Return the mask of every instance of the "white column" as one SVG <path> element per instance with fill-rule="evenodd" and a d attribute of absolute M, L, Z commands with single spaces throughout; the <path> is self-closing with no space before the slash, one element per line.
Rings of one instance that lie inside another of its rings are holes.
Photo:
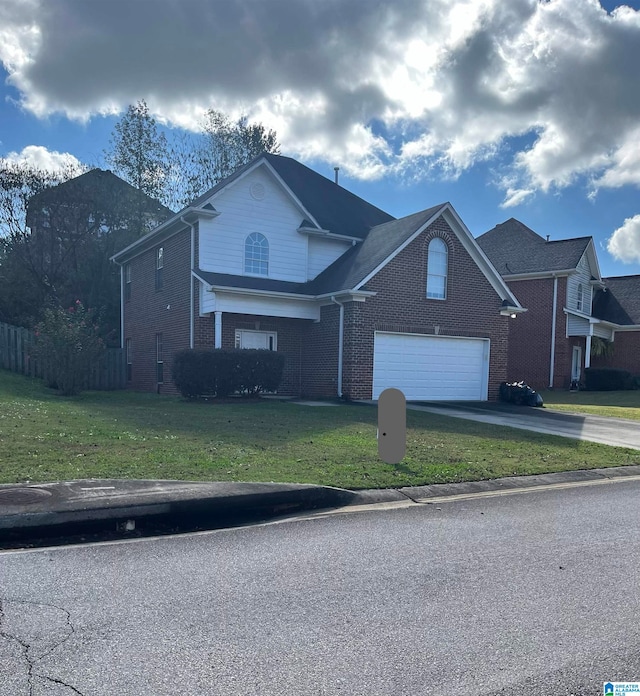
<path fill-rule="evenodd" d="M 214 314 L 215 319 L 214 330 L 214 348 L 222 348 L 222 311 L 215 311 Z"/>
<path fill-rule="evenodd" d="M 592 337 L 591 333 L 586 336 L 585 369 L 590 367 L 590 359 L 591 349 Z M 592 330 L 592 326 L 590 326 L 590 331 Z"/>

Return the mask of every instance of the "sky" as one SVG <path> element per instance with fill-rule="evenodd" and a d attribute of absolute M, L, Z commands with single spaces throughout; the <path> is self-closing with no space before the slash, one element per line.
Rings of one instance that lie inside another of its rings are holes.
<path fill-rule="evenodd" d="M 127 106 L 143 98 L 163 129 L 197 131 L 205 110 L 212 107 L 236 118 L 243 115 L 277 131 L 282 154 L 292 156 L 331 179 L 340 166 L 340 184 L 398 218 L 449 200 L 475 237 L 513 216 L 551 240 L 593 235 L 603 276 L 640 274 L 640 0 L 456 0 L 91 0 L 0 0 L 0 159 L 27 161 L 51 169 L 76 160 L 106 169 L 104 154 L 115 124 Z"/>

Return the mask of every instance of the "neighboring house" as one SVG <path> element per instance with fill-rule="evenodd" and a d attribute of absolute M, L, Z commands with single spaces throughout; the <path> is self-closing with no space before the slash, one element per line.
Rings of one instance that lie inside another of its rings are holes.
<path fill-rule="evenodd" d="M 611 327 L 613 344 L 611 353 L 606 356 L 592 357 L 592 363 L 593 367 L 614 367 L 627 370 L 636 375 L 640 374 L 640 275 L 603 278 L 604 286 L 596 295 L 593 306 L 593 314 Z"/>
<path fill-rule="evenodd" d="M 122 267 L 123 333 L 130 387 L 141 390 L 175 392 L 170 369 L 173 355 L 182 348 L 264 348 L 284 353 L 286 364 L 281 394 L 359 399 L 377 398 L 385 387 L 400 387 L 409 399 L 495 399 L 500 381 L 505 380 L 509 316 L 524 311 L 448 202 L 398 220 L 291 158 L 266 154 L 255 159 L 148 234 L 112 257 Z"/>
<path fill-rule="evenodd" d="M 582 382 L 585 368 L 591 365 L 591 348 L 594 337 L 621 344 L 621 349 L 616 345 L 607 364 L 620 365 L 627 344 L 636 345 L 638 333 L 637 323 L 640 318 L 639 283 L 631 281 L 621 283 L 622 279 L 605 279 L 601 277 L 593 239 L 585 237 L 554 241 L 546 240 L 518 220 L 512 218 L 480 236 L 476 240 L 503 278 L 512 292 L 528 311 L 509 326 L 509 354 L 507 368 L 508 381 L 523 380 L 535 388 L 568 388 L 573 381 Z M 623 305 L 614 298 L 624 289 L 627 295 Z M 632 364 L 634 360 L 630 357 L 625 364 Z M 635 373 L 639 369 L 636 360 Z"/>

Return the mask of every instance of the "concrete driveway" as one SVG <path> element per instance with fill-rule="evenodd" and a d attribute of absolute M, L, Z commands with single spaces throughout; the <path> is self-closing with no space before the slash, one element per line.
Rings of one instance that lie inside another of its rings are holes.
<path fill-rule="evenodd" d="M 502 404 L 487 403 L 463 405 L 459 403 L 435 404 L 417 404 L 409 403 L 406 408 L 436 413 L 442 415 L 543 433 L 615 446 L 625 447 L 640 450 L 640 422 L 598 416 L 569 414 L 545 408 L 534 408 Z"/>

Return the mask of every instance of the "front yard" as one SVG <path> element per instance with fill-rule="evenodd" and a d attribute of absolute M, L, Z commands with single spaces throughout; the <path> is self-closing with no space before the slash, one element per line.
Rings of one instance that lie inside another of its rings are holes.
<path fill-rule="evenodd" d="M 640 420 L 640 390 L 618 391 L 586 391 L 570 392 L 565 390 L 541 391 L 546 408 L 568 412 L 636 420 Z"/>
<path fill-rule="evenodd" d="M 0 370 L 0 482 L 38 482 L 84 478 L 157 478 L 161 479 L 304 482 L 351 488 L 395 487 L 492 478 L 503 476 L 640 463 L 640 452 L 467 421 L 416 411 L 407 411 L 407 455 L 399 465 L 388 465 L 377 459 L 376 408 L 369 406 L 312 407 L 264 400 L 253 403 L 230 404 L 192 403 L 173 397 L 127 392 L 89 392 L 77 397 L 59 397 L 40 382 Z"/>

